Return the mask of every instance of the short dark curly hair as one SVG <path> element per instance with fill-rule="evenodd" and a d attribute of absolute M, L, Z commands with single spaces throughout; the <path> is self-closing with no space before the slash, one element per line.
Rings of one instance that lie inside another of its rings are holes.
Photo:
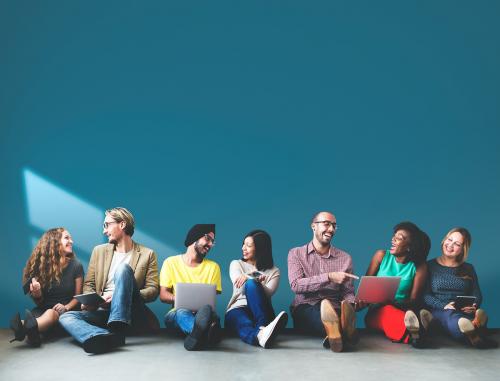
<path fill-rule="evenodd" d="M 406 261 L 410 261 L 418 265 L 426 261 L 428 255 L 431 247 L 431 241 L 428 235 L 424 232 L 416 225 L 413 223 L 408 221 L 404 221 L 397 224 L 393 229 L 393 233 L 395 233 L 399 230 L 403 230 L 407 232 L 409 236 L 408 244 L 409 246 L 409 252 Z"/>

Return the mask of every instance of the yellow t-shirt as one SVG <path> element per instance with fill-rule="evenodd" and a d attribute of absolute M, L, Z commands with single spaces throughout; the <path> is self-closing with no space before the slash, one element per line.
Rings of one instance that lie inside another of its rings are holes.
<path fill-rule="evenodd" d="M 160 286 L 172 289 L 175 295 L 175 287 L 176 283 L 196 283 L 215 284 L 217 292 L 222 292 L 221 281 L 221 273 L 219 265 L 215 262 L 207 259 L 205 259 L 196 267 L 190 267 L 185 264 L 182 258 L 182 255 L 176 255 L 168 258 L 164 261 L 160 273 Z"/>

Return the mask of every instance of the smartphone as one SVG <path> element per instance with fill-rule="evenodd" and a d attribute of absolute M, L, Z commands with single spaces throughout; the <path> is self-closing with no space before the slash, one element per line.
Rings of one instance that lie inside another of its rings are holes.
<path fill-rule="evenodd" d="M 257 278 L 263 275 L 265 275 L 261 272 L 259 271 L 255 271 L 247 275 L 252 278 Z"/>
<path fill-rule="evenodd" d="M 472 306 L 476 301 L 476 297 L 472 296 L 457 296 L 455 299 L 455 308 L 458 310 L 462 309 L 463 307 Z"/>

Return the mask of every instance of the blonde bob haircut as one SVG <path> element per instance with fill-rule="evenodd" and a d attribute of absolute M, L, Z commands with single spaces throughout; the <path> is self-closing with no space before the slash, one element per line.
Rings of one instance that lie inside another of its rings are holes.
<path fill-rule="evenodd" d="M 125 222 L 125 226 L 124 231 L 127 235 L 131 237 L 134 233 L 135 227 L 135 223 L 134 218 L 130 211 L 125 208 L 121 207 L 114 207 L 116 208 L 109 209 L 105 211 L 105 214 L 110 216 L 115 221 L 119 223 L 121 222 Z"/>
<path fill-rule="evenodd" d="M 461 264 L 465 262 L 467 260 L 471 244 L 471 235 L 469 231 L 465 228 L 461 227 L 457 227 L 452 229 L 445 235 L 445 236 L 441 242 L 441 248 L 443 247 L 444 243 L 449 236 L 454 233 L 457 232 L 461 234 L 463 238 L 463 243 L 462 250 L 461 254 L 457 257 L 458 262 Z"/>

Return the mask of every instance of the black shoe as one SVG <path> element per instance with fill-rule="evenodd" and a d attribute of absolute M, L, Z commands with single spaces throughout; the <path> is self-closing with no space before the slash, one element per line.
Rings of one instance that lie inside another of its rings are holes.
<path fill-rule="evenodd" d="M 28 344 L 33 347 L 40 347 L 41 343 L 40 335 L 38 329 L 38 324 L 36 319 L 29 310 L 25 310 L 25 316 L 24 327 L 28 340 Z"/>
<path fill-rule="evenodd" d="M 25 329 L 20 318 L 20 315 L 21 314 L 17 313 L 11 318 L 10 323 L 10 328 L 13 330 L 14 334 L 14 338 L 10 340 L 10 344 L 11 343 L 17 340 L 18 341 L 22 341 L 25 339 L 26 333 Z"/>
<path fill-rule="evenodd" d="M 111 332 L 123 335 L 127 332 L 130 326 L 126 323 L 121 321 L 112 321 L 107 324 L 108 327 Z"/>
<path fill-rule="evenodd" d="M 100 334 L 92 337 L 83 342 L 82 346 L 83 346 L 84 351 L 88 353 L 99 354 L 105 353 L 125 344 L 125 336 L 120 334 L 112 333 L 107 334 Z"/>
<path fill-rule="evenodd" d="M 196 314 L 194 326 L 192 332 L 185 338 L 184 345 L 185 349 L 189 351 L 198 350 L 202 349 L 207 333 L 209 327 L 212 321 L 212 308 L 208 305 L 204 305 L 206 306 L 201 307 Z"/>
<path fill-rule="evenodd" d="M 207 343 L 207 347 L 211 348 L 216 346 L 221 340 L 221 330 L 220 321 L 219 317 L 214 314 L 212 314 L 212 320 L 210 325 L 208 329 L 206 343 Z"/>

